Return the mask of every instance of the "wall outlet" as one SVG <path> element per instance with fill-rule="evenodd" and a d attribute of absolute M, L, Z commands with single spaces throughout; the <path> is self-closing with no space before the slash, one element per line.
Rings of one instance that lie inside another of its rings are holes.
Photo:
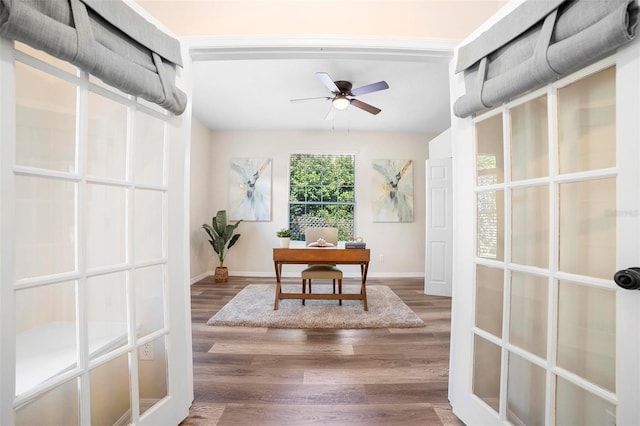
<path fill-rule="evenodd" d="M 154 343 L 150 342 L 145 344 L 140 348 L 139 356 L 141 360 L 150 360 L 150 361 L 154 360 L 154 355 L 153 344 Z"/>

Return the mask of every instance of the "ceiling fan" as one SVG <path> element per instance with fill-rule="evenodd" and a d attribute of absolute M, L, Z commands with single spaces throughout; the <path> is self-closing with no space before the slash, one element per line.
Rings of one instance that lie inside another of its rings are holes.
<path fill-rule="evenodd" d="M 340 80 L 335 81 L 330 77 L 328 73 L 322 72 L 315 72 L 318 78 L 331 92 L 333 96 L 315 97 L 311 98 L 291 99 L 292 103 L 321 99 L 328 100 L 332 100 L 332 106 L 325 119 L 329 121 L 333 119 L 337 110 L 344 110 L 350 105 L 354 106 L 375 115 L 379 113 L 381 109 L 354 98 L 357 96 L 390 88 L 385 81 L 381 81 L 354 89 L 352 89 L 352 82 Z"/>

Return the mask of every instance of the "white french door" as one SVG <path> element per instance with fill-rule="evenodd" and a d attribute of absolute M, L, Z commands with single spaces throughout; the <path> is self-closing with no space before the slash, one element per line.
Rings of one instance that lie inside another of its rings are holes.
<path fill-rule="evenodd" d="M 190 331 L 185 209 L 186 199 L 185 158 L 189 155 L 185 119 L 171 116 L 161 109 L 115 90 L 68 64 L 20 44 L 1 39 L 2 72 L 0 76 L 2 145 L 0 154 L 2 179 L 0 316 L 1 356 L 0 424 L 26 425 L 125 424 L 176 424 L 186 416 L 192 399 Z"/>
<path fill-rule="evenodd" d="M 640 48 L 637 42 L 620 50 L 618 54 L 535 92 L 470 120 L 454 120 L 454 157 L 457 161 L 456 220 L 450 396 L 454 411 L 466 424 L 567 425 L 640 425 L 640 366 L 640 291 L 622 289 L 612 281 L 616 270 L 640 265 L 640 143 Z"/>

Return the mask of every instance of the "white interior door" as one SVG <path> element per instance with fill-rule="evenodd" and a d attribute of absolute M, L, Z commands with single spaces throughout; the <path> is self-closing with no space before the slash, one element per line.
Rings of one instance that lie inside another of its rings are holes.
<path fill-rule="evenodd" d="M 620 289 L 613 281 L 615 270 L 640 265 L 640 200 L 638 167 L 640 156 L 637 139 L 640 117 L 640 55 L 637 41 L 608 59 L 524 97 L 471 120 L 456 120 L 454 133 L 457 177 L 456 251 L 454 283 L 450 396 L 454 411 L 466 424 L 587 425 L 640 425 L 640 409 L 637 400 L 640 390 L 640 331 L 640 291 Z"/>
<path fill-rule="evenodd" d="M 113 90 L 70 65 L 35 50 L 1 39 L 0 53 L 2 58 L 1 105 L 2 152 L 1 245 L 2 259 L 0 304 L 2 349 L 0 424 L 72 425 L 77 424 L 176 424 L 187 415 L 192 398 L 188 274 L 185 218 L 187 186 L 185 160 L 188 150 L 184 119 L 172 117 L 159 108 Z"/>
<path fill-rule="evenodd" d="M 425 294 L 451 297 L 452 258 L 453 231 L 452 226 L 452 181 L 451 158 L 434 158 L 426 161 L 426 191 L 427 195 L 426 220 Z"/>

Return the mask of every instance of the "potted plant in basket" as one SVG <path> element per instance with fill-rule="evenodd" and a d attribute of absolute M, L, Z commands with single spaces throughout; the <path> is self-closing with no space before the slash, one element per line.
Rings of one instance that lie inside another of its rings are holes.
<path fill-rule="evenodd" d="M 234 224 L 227 223 L 227 217 L 226 210 L 220 210 L 212 218 L 212 224 L 203 224 L 202 227 L 207 233 L 209 237 L 209 242 L 217 255 L 219 260 L 219 266 L 216 268 L 214 278 L 216 282 L 226 282 L 228 278 L 228 270 L 224 265 L 224 260 L 229 249 L 236 243 L 241 234 L 234 234 L 235 230 L 242 221 L 241 219 Z"/>
<path fill-rule="evenodd" d="M 277 237 L 279 237 L 280 243 L 280 247 L 284 248 L 288 248 L 290 243 L 291 233 L 291 231 L 287 228 L 282 228 L 282 229 L 276 232 Z"/>

